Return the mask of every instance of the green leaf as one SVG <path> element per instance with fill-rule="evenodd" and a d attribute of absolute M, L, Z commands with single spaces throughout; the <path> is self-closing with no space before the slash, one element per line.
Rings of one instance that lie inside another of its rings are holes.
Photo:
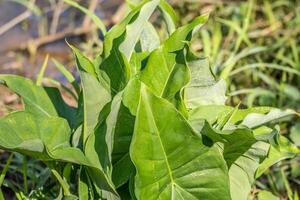
<path fill-rule="evenodd" d="M 160 0 L 160 4 L 159 7 L 162 13 L 164 19 L 166 23 L 169 35 L 170 34 L 171 34 L 176 30 L 176 26 L 178 19 L 178 18 L 174 9 L 169 5 L 167 1 L 163 0 Z"/>
<path fill-rule="evenodd" d="M 188 24 L 178 28 L 164 43 L 165 48 L 169 51 L 167 52 L 173 52 L 181 50 L 185 45 L 187 41 L 190 41 L 194 33 L 204 25 L 208 19 L 209 15 L 208 14 L 204 14 L 206 15 L 199 16 L 194 19 Z"/>
<path fill-rule="evenodd" d="M 78 190 L 78 195 L 80 200 L 89 199 L 93 199 L 92 191 L 91 193 L 92 188 L 90 184 L 91 184 L 88 176 L 84 168 L 81 168 L 80 171 L 79 179 Z"/>
<path fill-rule="evenodd" d="M 16 93 L 22 97 L 25 106 L 25 110 L 28 112 L 41 116 L 57 116 L 57 113 L 55 108 L 43 87 L 35 85 L 31 80 L 19 76 L 13 75 L 0 75 L 0 81 L 3 81 L 6 86 Z"/>
<path fill-rule="evenodd" d="M 145 4 L 150 3 L 149 5 L 151 5 L 151 0 L 145 0 L 133 9 L 127 15 L 121 22 L 113 26 L 110 30 L 106 35 L 104 39 L 104 46 L 103 57 L 106 58 L 109 56 L 114 49 L 117 49 L 120 44 L 116 45 L 115 40 L 116 40 L 121 37 L 125 33 L 127 25 L 131 23 L 131 22 L 135 20 L 135 18 Z"/>
<path fill-rule="evenodd" d="M 121 157 L 118 161 L 114 163 L 112 177 L 114 183 L 117 189 L 118 188 L 122 186 L 129 181 L 130 177 L 134 174 L 135 170 L 134 166 L 130 158 L 129 153 L 128 151 L 126 154 Z"/>
<path fill-rule="evenodd" d="M 203 144 L 204 138 L 194 133 L 192 129 L 186 121 L 176 109 L 169 103 L 165 100 L 157 97 L 146 90 L 144 85 L 141 90 L 141 97 L 136 119 L 134 136 L 131 145 L 130 155 L 136 168 L 137 172 L 135 186 L 135 192 L 138 199 L 212 199 L 230 199 L 229 184 L 226 164 L 221 154 L 216 146 L 207 146 Z"/>
<path fill-rule="evenodd" d="M 300 123 L 296 123 L 291 129 L 290 136 L 291 139 L 295 145 L 300 146 Z"/>
<path fill-rule="evenodd" d="M 78 69 L 80 75 L 83 94 L 83 111 L 84 115 L 83 128 L 83 142 L 84 145 L 89 135 L 93 134 L 95 128 L 98 122 L 98 119 L 100 112 L 107 103 L 110 102 L 111 98 L 110 92 L 106 81 L 102 77 L 97 75 L 95 68 L 91 61 L 90 61 L 78 51 L 78 50 L 71 46 L 75 55 Z"/>
<path fill-rule="evenodd" d="M 142 32 L 146 26 L 149 19 L 155 9 L 158 5 L 160 1 L 161 0 L 152 0 L 142 6 L 142 8 L 140 9 L 138 17 L 132 22 L 128 25 L 126 27 L 126 35 L 123 42 L 120 44 L 119 49 L 124 55 L 127 59 L 128 60 L 130 60 L 131 56 L 136 44 L 140 38 Z"/>
<path fill-rule="evenodd" d="M 68 162 L 80 165 L 85 165 L 91 177 L 95 179 L 95 184 L 101 185 L 102 189 L 109 195 L 117 197 L 117 195 L 111 182 L 98 166 L 96 166 L 85 156 L 81 150 L 70 146 L 70 141 L 71 131 L 67 123 L 64 119 L 56 117 L 38 117 L 26 112 L 15 112 L 1 119 L 0 120 L 0 137 L 1 135 L 0 144 L 1 148 L 19 152 L 47 162 L 48 161 L 57 161 Z M 97 174 L 97 177 L 93 177 L 93 174 Z"/>
<path fill-rule="evenodd" d="M 0 145 L 1 147 L 10 150 L 17 151 L 23 153 L 42 159 L 50 159 L 50 152 L 58 148 L 68 147 L 71 131 L 67 123 L 64 119 L 56 117 L 42 117 L 36 116 L 30 113 L 21 111 L 23 112 L 16 112 L 8 115 L 0 120 L 0 136 L 1 134 Z"/>
<path fill-rule="evenodd" d="M 66 104 L 61 95 L 60 91 L 56 88 L 50 88 L 46 87 L 45 90 L 47 93 L 47 94 L 51 100 L 59 116 L 66 119 L 68 121 L 69 125 L 72 129 L 75 129 L 78 125 L 78 123 L 76 117 L 77 112 L 76 108 L 70 106 Z"/>
<path fill-rule="evenodd" d="M 123 102 L 125 106 L 129 109 L 130 113 L 135 116 L 137 111 L 138 106 L 140 97 L 140 93 L 141 83 L 138 76 L 132 78 L 129 82 L 124 90 L 123 98 Z"/>
<path fill-rule="evenodd" d="M 80 94 L 80 90 L 79 86 L 76 81 L 74 77 L 64 66 L 65 65 L 63 65 L 55 59 L 53 58 L 52 57 L 52 61 L 57 69 L 63 74 L 69 83 L 71 83 L 75 90 L 76 90 L 78 96 Z"/>
<path fill-rule="evenodd" d="M 140 38 L 142 32 L 147 25 L 149 18 L 158 4 L 160 0 L 151 1 L 147 0 L 142 3 L 138 6 L 134 8 L 122 22 L 114 26 L 108 33 L 104 40 L 104 51 L 102 56 L 104 59 L 99 68 L 107 74 L 111 81 L 111 88 L 113 96 L 124 89 L 130 77 L 131 73 L 131 67 L 129 66 L 129 62 L 135 47 Z"/>
<path fill-rule="evenodd" d="M 113 166 L 113 178 L 116 188 L 124 184 L 128 181 L 130 177 L 132 172 L 134 172 L 134 167 L 130 159 L 129 154 L 129 149 L 134 129 L 135 117 L 131 115 L 130 111 L 123 104 L 122 100 L 123 92 L 113 103 L 112 106 L 112 111 L 109 115 L 106 121 L 107 127 L 107 137 L 109 138 L 112 145 L 110 151 L 111 155 L 111 159 Z"/>
<path fill-rule="evenodd" d="M 257 199 L 260 200 L 280 200 L 280 198 L 274 195 L 270 192 L 268 191 L 262 190 L 261 192 L 260 190 L 257 196 Z"/>
<path fill-rule="evenodd" d="M 292 110 L 287 110 L 283 111 L 279 109 L 272 109 L 269 113 L 265 115 L 266 114 L 253 113 L 246 116 L 242 123 L 242 125 L 243 125 L 249 128 L 255 128 L 262 125 L 269 123 L 273 121 L 277 121 L 283 118 L 296 114 L 296 112 Z"/>
<path fill-rule="evenodd" d="M 189 116 L 188 118 L 190 123 L 195 125 L 195 127 L 198 122 L 202 123 L 203 120 L 205 120 L 209 122 L 209 124 L 213 124 L 224 117 L 225 116 L 230 112 L 234 109 L 233 108 L 228 106 L 220 105 L 206 105 L 204 106 L 200 106 L 194 109 L 189 112 Z"/>
<path fill-rule="evenodd" d="M 242 118 L 252 112 L 263 113 L 267 112 L 269 110 L 263 108 L 239 110 L 224 106 L 201 106 L 194 110 L 198 112 L 193 112 L 192 118 L 191 124 L 196 131 L 205 135 L 214 141 L 219 143 L 219 147 L 223 155 L 229 169 L 230 184 L 231 198 L 234 200 L 246 200 L 251 190 L 252 185 L 255 179 L 255 175 L 260 163 L 267 155 L 270 145 L 264 142 L 258 141 L 261 137 L 265 141 L 273 137 L 273 129 L 267 128 L 251 131 L 253 130 L 237 126 L 241 119 Z M 216 124 L 215 127 L 220 127 L 220 123 L 223 124 L 221 130 L 214 130 L 203 120 L 207 119 Z"/>
<path fill-rule="evenodd" d="M 103 61 L 100 65 L 100 70 L 101 70 L 106 73 L 106 74 L 109 78 L 111 85 L 111 93 L 114 95 L 123 90 L 130 77 L 130 68 L 129 64 L 127 60 L 124 56 L 117 48 L 122 40 L 123 36 L 114 41 L 114 43 L 112 51 L 111 51 L 109 56 L 103 60 Z"/>
<path fill-rule="evenodd" d="M 185 103 L 188 109 L 194 109 L 202 105 L 225 105 L 226 97 L 225 92 L 226 94 L 226 84 L 224 80 L 217 81 L 212 73 L 210 68 L 208 59 L 192 58 L 187 61 L 189 68 L 191 72 L 191 80 L 188 86 L 184 90 Z"/>
<path fill-rule="evenodd" d="M 232 200 L 247 200 L 253 183 L 255 179 L 255 173 L 261 161 L 267 154 L 269 147 L 268 143 L 258 142 L 251 146 L 251 147 L 248 151 L 238 158 L 230 168 L 229 170 L 230 184 L 231 188 L 230 186 Z"/>
<path fill-rule="evenodd" d="M 96 78 L 98 77 L 97 72 L 94 65 L 93 65 L 92 61 L 91 61 L 84 55 L 75 47 L 67 43 L 72 50 L 75 56 L 76 61 L 77 65 L 79 71 L 84 71 L 88 73 Z"/>
<path fill-rule="evenodd" d="M 280 135 L 278 135 L 276 140 L 277 144 L 275 144 L 271 145 L 271 146 L 266 159 L 260 164 L 258 169 L 256 173 L 256 178 L 260 177 L 268 168 L 282 160 L 292 158 L 300 154 L 300 149 L 298 148 L 293 144 L 286 138 Z"/>
<path fill-rule="evenodd" d="M 183 50 L 186 45 L 186 41 L 191 40 L 191 36 L 193 32 L 196 28 L 201 26 L 206 21 L 207 17 L 206 15 L 198 17 L 189 24 L 178 29 L 163 43 L 161 47 L 153 51 L 150 55 L 147 61 L 145 68 L 142 72 L 141 79 L 151 90 L 156 96 L 164 97 L 169 99 L 173 99 L 175 94 L 180 91 L 183 86 L 187 84 L 189 77 L 189 72 L 186 65 L 185 60 L 185 53 Z"/>
<path fill-rule="evenodd" d="M 157 33 L 155 28 L 151 23 L 147 22 L 144 27 L 143 31 L 141 33 L 140 38 L 141 50 L 144 52 L 151 52 L 156 49 L 160 46 L 160 39 Z"/>

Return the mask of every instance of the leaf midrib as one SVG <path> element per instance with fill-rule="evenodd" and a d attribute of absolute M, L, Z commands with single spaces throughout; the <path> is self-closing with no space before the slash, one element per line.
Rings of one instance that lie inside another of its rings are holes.
<path fill-rule="evenodd" d="M 165 149 L 163 143 L 161 139 L 160 132 L 158 128 L 154 119 L 154 115 L 150 106 L 148 102 L 149 102 L 148 95 L 146 94 L 142 95 L 146 98 L 145 104 L 146 110 L 148 110 L 156 132 L 158 136 L 160 145 L 164 156 L 165 157 L 165 161 L 167 166 L 168 172 L 171 182 L 172 188 L 175 183 L 174 179 L 169 162 Z"/>
<path fill-rule="evenodd" d="M 34 101 L 30 98 L 26 96 L 22 96 L 23 100 L 25 100 L 31 104 L 47 116 L 50 117 L 51 116 L 47 111 L 42 108 L 44 107 L 42 107 L 36 103 L 34 102 L 36 101 Z M 25 107 L 26 109 L 26 104 Z"/>

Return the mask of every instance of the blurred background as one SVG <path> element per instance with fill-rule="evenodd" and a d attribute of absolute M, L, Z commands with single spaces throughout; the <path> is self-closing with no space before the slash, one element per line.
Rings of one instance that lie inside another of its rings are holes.
<path fill-rule="evenodd" d="M 201 14 L 211 12 L 210 20 L 196 36 L 193 48 L 203 56 L 209 57 L 212 70 L 217 77 L 225 79 L 228 84 L 228 104 L 235 105 L 241 103 L 242 107 L 259 106 L 271 106 L 283 108 L 290 108 L 300 112 L 300 0 L 169 0 L 170 4 L 174 7 L 179 17 L 179 25 L 184 24 Z M 71 52 L 65 40 L 75 45 L 82 50 L 90 57 L 94 57 L 102 51 L 102 36 L 93 22 L 79 10 L 67 4 L 62 0 L 0 0 L 0 73 L 13 73 L 35 79 L 37 74 L 45 59 L 46 55 L 50 56 L 46 75 L 52 79 L 66 83 L 64 79 L 56 69 L 54 65 L 63 64 L 76 76 L 75 66 Z M 290 199 L 297 200 L 300 193 L 300 157 L 282 162 L 270 169 L 257 183 L 253 191 L 254 197 L 257 190 L 264 189 L 271 191 L 269 199 L 274 198 L 271 193 L 283 199 Z M 108 28 L 120 21 L 129 10 L 129 8 L 124 0 L 79 0 L 77 2 L 101 18 Z M 20 108 L 20 101 L 18 97 L 0 85 L 0 116 L 10 111 Z M 300 121 L 296 119 L 281 124 L 283 134 L 300 147 Z M 18 166 L 22 164 L 22 159 L 18 156 L 14 158 L 15 165 L 11 165 L 10 174 L 12 183 L 5 183 L 11 193 L 22 178 L 14 177 L 18 174 Z M 31 187 L 38 185 L 37 181 L 43 170 L 38 168 L 32 163 L 27 169 L 37 179 L 29 179 Z M 165 28 L 158 22 L 156 27 L 162 38 Z M 161 21 L 161 16 L 154 14 L 151 19 L 154 23 Z M 0 160 L 6 160 L 5 154 Z"/>

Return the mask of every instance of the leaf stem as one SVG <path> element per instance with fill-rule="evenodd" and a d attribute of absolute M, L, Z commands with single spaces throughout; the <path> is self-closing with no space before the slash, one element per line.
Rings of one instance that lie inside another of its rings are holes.
<path fill-rule="evenodd" d="M 67 196 L 71 196 L 71 194 L 69 190 L 69 186 L 68 184 L 55 169 L 51 169 L 51 171 L 56 178 L 60 184 L 64 192 L 64 195 Z"/>

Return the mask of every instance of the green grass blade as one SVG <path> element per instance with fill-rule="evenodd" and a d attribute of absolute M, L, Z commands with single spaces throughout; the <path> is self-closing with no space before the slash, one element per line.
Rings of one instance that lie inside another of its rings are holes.
<path fill-rule="evenodd" d="M 64 2 L 78 9 L 84 13 L 92 19 L 93 21 L 102 32 L 104 36 L 105 35 L 107 31 L 105 26 L 101 19 L 92 12 L 87 9 L 84 7 L 80 5 L 76 2 L 72 0 L 64 0 Z"/>
<path fill-rule="evenodd" d="M 12 152 L 7 160 L 6 164 L 3 169 L 0 176 L 0 188 L 1 186 L 2 185 L 6 174 L 8 170 L 8 169 L 13 157 L 13 153 Z"/>
<path fill-rule="evenodd" d="M 62 73 L 69 83 L 71 83 L 75 90 L 76 90 L 77 94 L 80 94 L 80 88 L 76 81 L 76 80 L 72 74 L 72 73 L 69 72 L 65 67 L 65 66 L 55 59 L 53 58 L 51 59 L 57 69 Z"/>
<path fill-rule="evenodd" d="M 40 86 L 42 85 L 42 81 L 45 73 L 45 71 L 47 67 L 49 58 L 49 54 L 47 54 L 44 61 L 40 71 L 37 77 L 37 79 L 36 83 L 39 87 Z"/>
<path fill-rule="evenodd" d="M 233 76 L 246 70 L 248 70 L 258 68 L 267 68 L 279 70 L 283 71 L 300 76 L 300 72 L 299 71 L 289 67 L 270 63 L 255 63 L 247 65 L 241 67 L 237 69 L 232 71 L 229 76 Z"/>

